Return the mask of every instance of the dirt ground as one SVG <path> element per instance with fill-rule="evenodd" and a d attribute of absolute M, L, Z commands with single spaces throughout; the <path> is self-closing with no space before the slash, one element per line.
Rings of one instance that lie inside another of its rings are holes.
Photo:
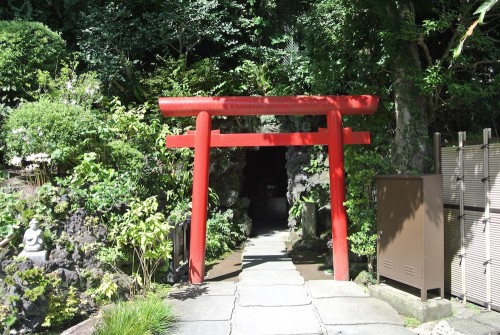
<path fill-rule="evenodd" d="M 325 259 L 324 255 L 316 252 L 304 250 L 302 251 L 297 251 L 291 250 L 288 254 L 291 258 L 297 269 L 305 280 L 333 280 L 333 274 L 325 272 L 326 268 L 324 263 Z M 238 276 L 241 271 L 242 265 L 242 247 L 227 255 L 227 256 L 206 266 L 206 281 L 239 281 Z"/>

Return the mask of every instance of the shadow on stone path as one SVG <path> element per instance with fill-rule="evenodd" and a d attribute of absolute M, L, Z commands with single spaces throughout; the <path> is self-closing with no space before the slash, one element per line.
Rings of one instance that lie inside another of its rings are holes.
<path fill-rule="evenodd" d="M 403 323 L 398 313 L 386 303 L 371 297 L 360 287 L 352 282 L 339 282 L 332 280 L 313 280 L 306 282 L 287 255 L 285 244 L 288 235 L 287 231 L 276 230 L 250 239 L 243 250 L 242 259 L 243 269 L 237 282 L 211 282 L 198 285 L 179 284 L 174 286 L 169 296 L 179 320 L 173 332 L 178 335 L 202 335 L 287 334 L 366 334 L 402 335 L 414 333 L 403 327 Z"/>

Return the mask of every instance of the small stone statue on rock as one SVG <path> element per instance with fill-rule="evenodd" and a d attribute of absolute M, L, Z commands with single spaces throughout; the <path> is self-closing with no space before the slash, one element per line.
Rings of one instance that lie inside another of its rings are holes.
<path fill-rule="evenodd" d="M 39 221 L 33 218 L 29 223 L 29 229 L 27 229 L 24 235 L 23 241 L 24 245 L 24 251 L 29 252 L 38 251 L 43 250 L 43 233 L 39 226 Z"/>
<path fill-rule="evenodd" d="M 26 231 L 23 238 L 24 248 L 20 255 L 31 259 L 34 263 L 39 265 L 44 263 L 46 259 L 46 252 L 43 245 L 43 233 L 39 226 L 39 221 L 34 218 L 29 222 L 29 227 Z"/>

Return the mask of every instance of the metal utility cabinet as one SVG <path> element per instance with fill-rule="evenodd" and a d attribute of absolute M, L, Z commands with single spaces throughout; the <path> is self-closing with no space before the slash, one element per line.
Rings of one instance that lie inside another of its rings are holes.
<path fill-rule="evenodd" d="M 380 283 L 380 277 L 385 277 L 416 288 L 420 289 L 422 302 L 427 300 L 427 291 L 431 289 L 439 289 L 441 297 L 444 297 L 444 237 L 442 175 L 386 175 L 377 177 L 377 200 L 378 204 L 377 217 L 377 231 L 378 235 L 377 248 L 377 279 Z"/>

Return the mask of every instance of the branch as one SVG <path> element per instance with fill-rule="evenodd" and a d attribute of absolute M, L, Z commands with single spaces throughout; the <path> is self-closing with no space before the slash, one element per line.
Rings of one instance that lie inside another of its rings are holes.
<path fill-rule="evenodd" d="M 472 64 L 473 66 L 474 67 L 475 67 L 482 64 L 491 64 L 500 63 L 500 60 L 481 60 L 483 61 L 478 61 Z"/>
<path fill-rule="evenodd" d="M 4 240 L 0 241 L 0 248 L 2 248 L 8 244 L 9 242 L 13 240 L 16 235 L 17 234 L 11 234 L 7 236 Z"/>
<path fill-rule="evenodd" d="M 459 36 L 459 29 L 455 29 L 452 37 L 448 43 L 448 44 L 439 61 L 440 64 L 443 64 L 449 53 L 456 43 L 457 40 Z"/>
<path fill-rule="evenodd" d="M 178 48 L 174 47 L 174 45 L 170 42 L 166 43 L 175 51 L 179 54 L 180 54 L 180 50 Z"/>
<path fill-rule="evenodd" d="M 418 39 L 418 43 L 422 48 L 424 52 L 426 60 L 428 65 L 432 67 L 433 63 L 428 47 L 425 42 L 423 36 L 420 36 Z"/>
<path fill-rule="evenodd" d="M 497 30 L 499 26 L 500 25 L 496 25 L 494 26 L 490 29 L 483 32 L 485 35 L 486 35 L 493 31 L 497 31 Z M 490 22 L 491 24 L 491 21 Z"/>

